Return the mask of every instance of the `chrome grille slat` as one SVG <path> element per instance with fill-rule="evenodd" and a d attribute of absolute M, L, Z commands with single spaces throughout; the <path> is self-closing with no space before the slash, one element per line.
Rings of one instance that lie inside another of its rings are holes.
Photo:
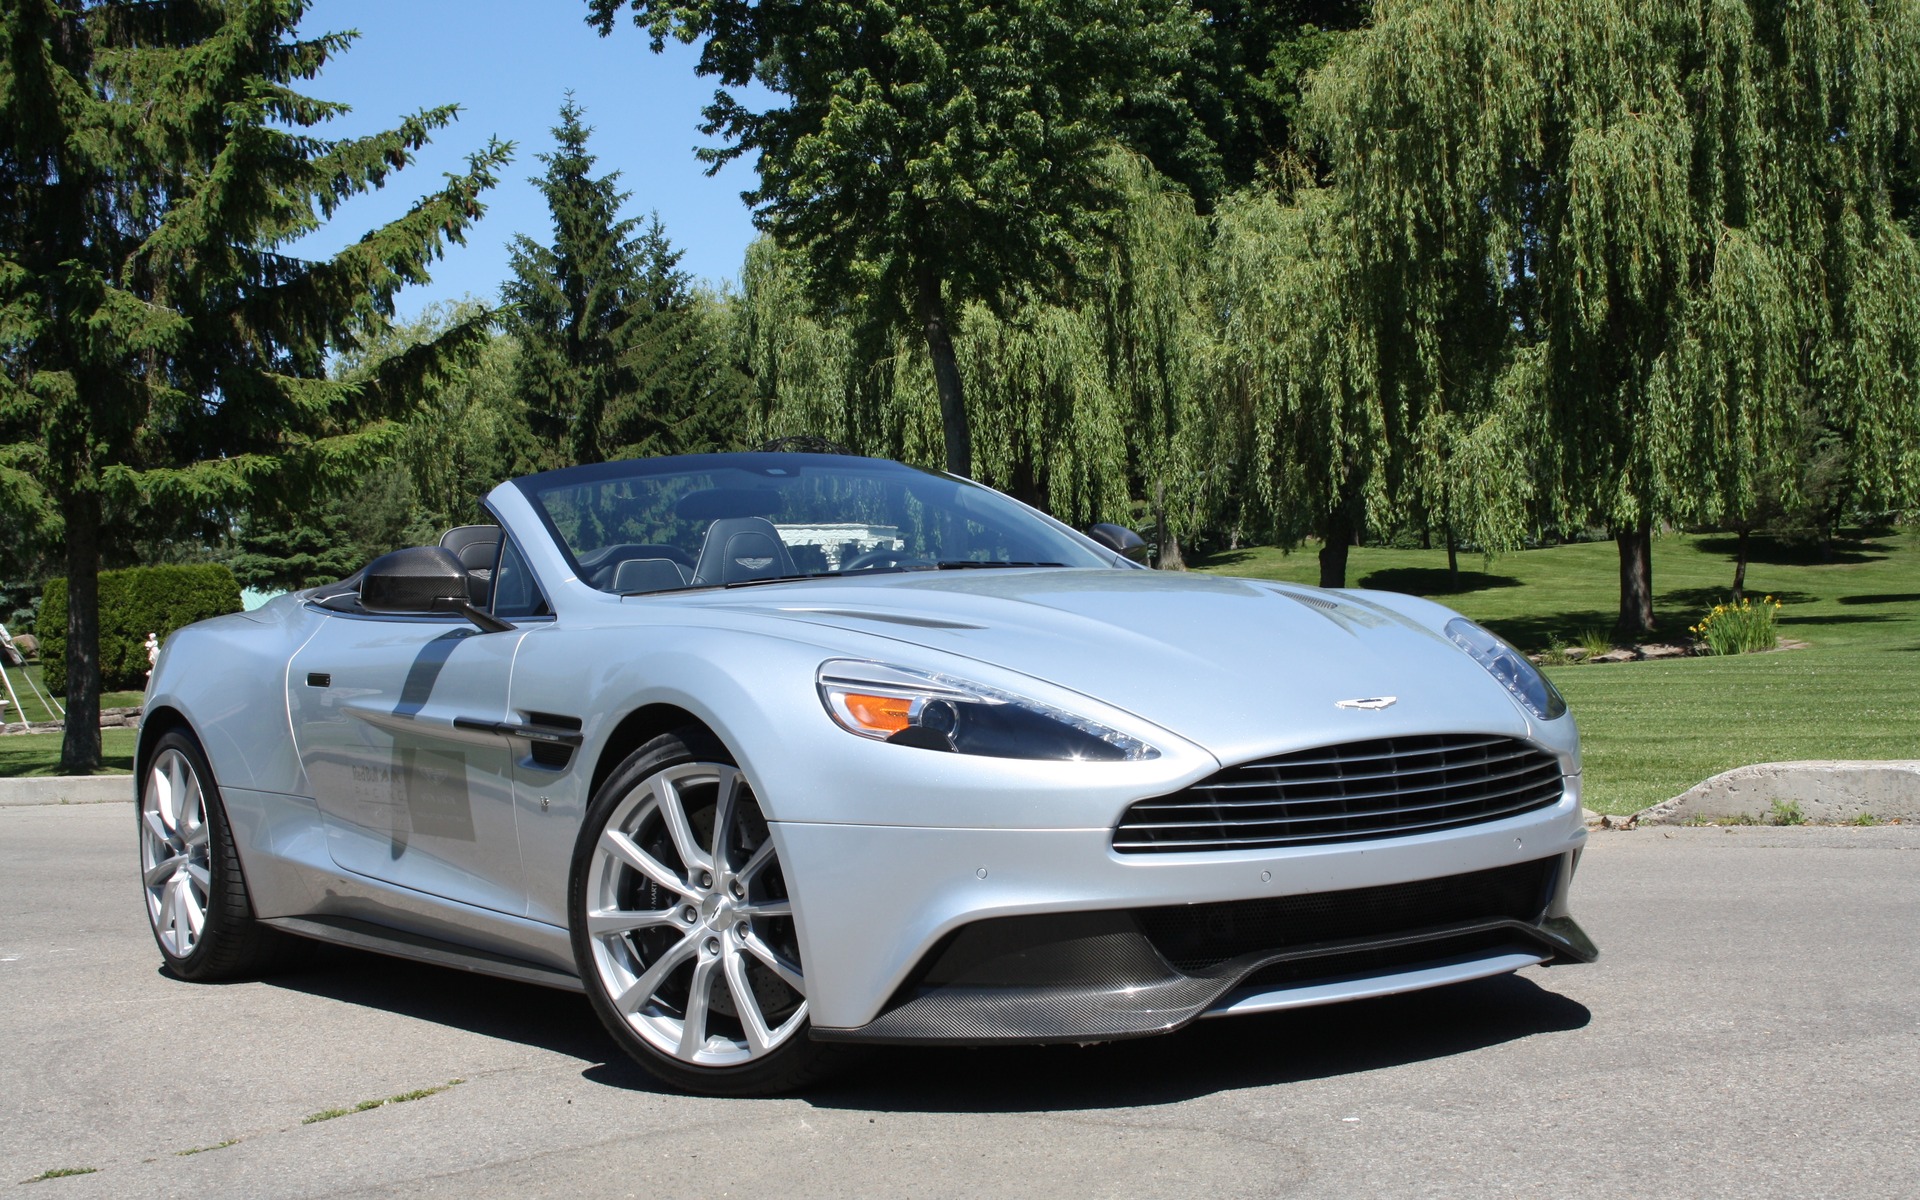
<path fill-rule="evenodd" d="M 1534 752 L 1524 750 L 1506 754 L 1497 758 L 1465 759 L 1433 765 L 1359 774 L 1327 775 L 1303 778 L 1288 776 L 1276 778 L 1236 780 L 1192 785 L 1195 791 L 1213 791 L 1269 788 L 1278 783 L 1290 786 L 1311 786 L 1329 783 L 1363 782 L 1374 779 L 1399 778 L 1412 775 L 1503 763 L 1531 758 Z M 1234 768 L 1235 773 L 1246 771 L 1246 767 Z"/>
<path fill-rule="evenodd" d="M 1535 762 L 1499 775 L 1416 785 L 1392 790 L 1375 790 L 1342 794 L 1289 797 L 1282 799 L 1250 799 L 1179 801 L 1143 801 L 1136 804 L 1135 810 L 1162 811 L 1168 806 L 1183 808 L 1224 808 L 1265 804 L 1339 804 L 1394 797 L 1478 784 L 1491 784 L 1540 774 L 1547 765 Z M 1279 786 L 1294 786 L 1289 783 Z"/>
<path fill-rule="evenodd" d="M 1252 814 L 1244 808 L 1217 815 L 1214 819 L 1201 821 L 1171 820 L 1155 820 L 1154 828 L 1169 828 L 1222 826 L 1227 827 L 1266 824 L 1295 824 L 1341 820 L 1388 819 L 1394 829 L 1402 824 L 1392 818 L 1450 808 L 1476 811 L 1488 804 L 1511 801 L 1520 798 L 1535 799 L 1549 781 L 1542 779 L 1529 784 L 1471 800 L 1452 799 L 1421 804 L 1362 810 L 1325 809 L 1307 812 L 1286 811 L 1264 816 Z M 1289 808 L 1289 802 L 1279 801 L 1262 806 L 1270 808 Z M 1559 782 L 1557 775 L 1552 782 L 1556 796 Z M 1182 811 L 1176 816 L 1193 816 L 1193 811 Z"/>
<path fill-rule="evenodd" d="M 1114 850 L 1126 853 L 1185 852 L 1307 845 L 1403 836 L 1497 820 L 1555 804 L 1565 791 L 1557 758 L 1540 748 L 1514 738 L 1469 734 L 1386 738 L 1313 749 L 1229 767 L 1175 795 L 1142 800 L 1131 806 L 1113 833 Z M 1327 774 L 1328 770 L 1356 766 L 1361 774 Z"/>
<path fill-rule="evenodd" d="M 1351 829 L 1332 834 L 1263 835 L 1255 837 L 1219 837 L 1145 843 L 1117 844 L 1115 848 L 1122 851 L 1232 849 L 1252 849 L 1311 844 L 1327 844 L 1376 837 L 1436 831 L 1495 820 L 1543 806 L 1537 803 L 1522 803 L 1505 810 L 1474 814 L 1457 819 L 1442 820 L 1407 826 L 1397 826 L 1391 830 L 1375 829 Z"/>
<path fill-rule="evenodd" d="M 1526 745 L 1504 737 L 1476 737 L 1471 739 L 1436 747 L 1410 748 L 1401 751 L 1334 753 L 1341 747 L 1326 747 L 1240 764 L 1226 769 L 1222 774 L 1280 766 L 1288 767 L 1319 766 L 1364 762 L 1373 760 L 1400 761 L 1408 757 L 1434 753 L 1452 753 L 1497 746 Z M 1373 746 L 1377 742 L 1347 743 L 1346 746 Z M 1429 741 L 1434 735 L 1426 735 Z"/>

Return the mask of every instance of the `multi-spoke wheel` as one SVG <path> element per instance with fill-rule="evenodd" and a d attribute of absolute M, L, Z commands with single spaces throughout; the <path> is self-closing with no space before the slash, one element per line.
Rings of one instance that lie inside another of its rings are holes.
<path fill-rule="evenodd" d="M 572 914 L 575 958 L 596 1009 L 618 1041 L 656 1076 L 689 1090 L 734 1094 L 784 1091 L 818 1077 L 827 1064 L 828 1049 L 808 1040 L 806 991 L 791 903 L 769 828 L 750 787 L 723 748 L 698 729 L 656 739 L 629 758 L 597 793 L 587 813 L 573 863 Z"/>
<path fill-rule="evenodd" d="M 185 979 L 212 980 L 253 973 L 277 963 L 284 943 L 278 934 L 255 921 L 217 785 L 197 743 L 182 729 L 160 737 L 141 782 L 139 804 L 142 883 L 152 930 L 170 970 Z"/>

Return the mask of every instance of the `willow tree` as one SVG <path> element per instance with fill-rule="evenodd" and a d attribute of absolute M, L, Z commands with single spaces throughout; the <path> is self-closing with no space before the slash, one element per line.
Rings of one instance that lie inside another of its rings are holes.
<path fill-rule="evenodd" d="M 668 37 L 701 44 L 698 72 L 734 89 L 757 83 L 779 99 L 757 111 L 726 90 L 717 92 L 701 130 L 729 143 L 698 152 L 714 169 L 749 152 L 758 156 L 759 185 L 745 194 L 761 227 L 806 257 L 811 296 L 830 311 L 861 307 L 878 323 L 917 330 L 923 338 L 941 406 L 946 467 L 962 476 L 972 471 L 971 427 L 954 339 L 954 314 L 969 301 L 1010 302 L 1024 290 L 1056 291 L 1119 202 L 1102 165 L 1110 140 L 1150 127 L 1156 143 L 1190 148 L 1191 139 L 1164 132 L 1192 121 L 1177 88 L 1199 35 L 1199 22 L 1184 0 L 948 0 L 909 6 L 875 0 L 825 0 L 804 4 L 727 0 L 587 0 L 592 22 L 605 34 L 627 8 L 658 52 Z"/>
<path fill-rule="evenodd" d="M 131 522 L 233 510 L 258 497 L 295 501 L 326 482 L 351 476 L 392 440 L 409 385 L 436 369 L 453 342 L 485 332 L 475 324 L 388 361 L 379 376 L 353 384 L 327 378 L 327 357 L 385 324 L 400 287 L 425 280 L 427 264 L 471 225 L 507 149 L 493 144 L 406 213 L 323 261 L 303 261 L 285 252 L 351 196 L 382 186 L 456 110 L 427 109 L 385 133 L 333 141 L 311 132 L 347 110 L 295 91 L 349 44 L 348 36 L 298 37 L 302 0 L 13 0 L 0 10 L 0 462 L 4 496 L 42 527 L 57 523 L 64 541 L 69 594 L 65 771 L 88 772 L 100 763 L 97 582 L 102 519 Z"/>
<path fill-rule="evenodd" d="M 1215 318 L 1208 286 L 1209 229 L 1188 192 L 1172 184 L 1140 157 L 1117 152 L 1109 165 L 1126 198 L 1115 221 L 1115 233 L 1098 262 L 1088 269 L 1085 305 L 1099 318 L 1108 382 L 1119 401 L 1116 417 L 1125 433 L 1130 473 L 1152 513 L 1160 568 L 1184 569 L 1183 539 L 1189 541 L 1217 501 L 1237 450 L 1218 421 L 1220 406 L 1210 387 L 1209 360 Z"/>
<path fill-rule="evenodd" d="M 1495 398 L 1538 416 L 1541 513 L 1562 523 L 1600 522 L 1614 530 L 1621 564 L 1620 631 L 1632 635 L 1654 628 L 1650 543 L 1656 524 L 1683 519 L 1720 519 L 1751 511 L 1766 480 L 1791 489 L 1803 412 L 1846 434 L 1854 499 L 1911 500 L 1920 427 L 1913 317 L 1916 256 L 1892 187 L 1913 162 L 1920 28 L 1914 4 L 1818 0 L 1793 5 L 1747 0 L 1381 0 L 1372 27 L 1348 37 L 1310 88 L 1307 111 L 1352 217 L 1363 272 L 1394 280 L 1403 318 L 1383 343 L 1383 363 L 1419 362 L 1429 388 L 1445 383 L 1470 399 L 1442 410 L 1472 413 Z M 1499 493 L 1477 473 L 1468 483 Z"/>
<path fill-rule="evenodd" d="M 1379 400 L 1377 343 L 1357 304 L 1352 226 L 1336 194 L 1304 185 L 1291 194 L 1262 190 L 1234 194 L 1219 207 L 1209 271 L 1214 281 L 1213 309 L 1221 315 L 1214 359 L 1218 393 L 1253 463 L 1254 500 L 1281 545 L 1296 545 L 1309 534 L 1319 537 L 1320 586 L 1344 587 L 1349 546 L 1369 517 L 1380 524 L 1390 510 L 1387 482 L 1390 445 Z"/>
<path fill-rule="evenodd" d="M 976 476 L 1068 521 L 1119 520 L 1127 512 L 1125 420 L 1111 383 L 1099 324 L 1091 312 L 1028 297 L 999 313 L 977 301 L 956 313 L 956 361 L 973 408 Z M 821 310 L 807 299 L 805 260 L 762 237 L 749 248 L 735 310 L 740 351 L 754 386 L 753 438 L 818 436 L 858 452 L 936 466 L 943 461 L 944 444 L 939 397 L 929 364 L 908 335 L 868 323 L 859 312 Z"/>

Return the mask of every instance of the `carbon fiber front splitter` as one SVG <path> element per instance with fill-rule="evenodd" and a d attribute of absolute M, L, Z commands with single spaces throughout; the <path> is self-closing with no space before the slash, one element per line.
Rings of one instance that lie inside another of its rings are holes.
<path fill-rule="evenodd" d="M 935 1044 L 1094 1042 L 1168 1033 L 1202 1017 L 1329 1003 L 1483 977 L 1529 965 L 1594 961 L 1599 952 L 1570 916 L 1552 914 L 1557 870 L 1550 870 L 1538 906 L 1524 918 L 1511 914 L 1286 944 L 1210 962 L 1194 961 L 1195 934 L 1172 939 L 1158 917 L 1168 910 L 1054 914 L 988 919 L 962 928 L 946 939 L 876 1020 L 858 1028 L 813 1028 L 817 1040 L 874 1043 Z M 1355 891 L 1301 899 L 1336 909 L 1325 921 L 1338 929 L 1347 910 L 1339 905 Z"/>

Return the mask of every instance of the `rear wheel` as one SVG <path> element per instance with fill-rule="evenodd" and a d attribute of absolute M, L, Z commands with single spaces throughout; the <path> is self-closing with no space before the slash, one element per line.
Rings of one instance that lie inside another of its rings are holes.
<path fill-rule="evenodd" d="M 170 972 L 186 980 L 211 981 L 258 974 L 281 963 L 287 938 L 256 921 L 217 783 L 197 742 L 186 730 L 173 730 L 159 738 L 140 785 L 139 803 L 142 886 L 152 930 Z"/>
<path fill-rule="evenodd" d="M 588 809 L 574 856 L 569 906 L 576 963 L 596 1011 L 620 1045 L 656 1077 L 686 1091 L 733 1095 L 778 1093 L 817 1080 L 838 1064 L 839 1051 L 809 1040 L 806 987 L 786 880 L 766 821 L 748 783 L 723 747 L 697 727 L 657 738 L 631 755 L 597 792 Z"/>

